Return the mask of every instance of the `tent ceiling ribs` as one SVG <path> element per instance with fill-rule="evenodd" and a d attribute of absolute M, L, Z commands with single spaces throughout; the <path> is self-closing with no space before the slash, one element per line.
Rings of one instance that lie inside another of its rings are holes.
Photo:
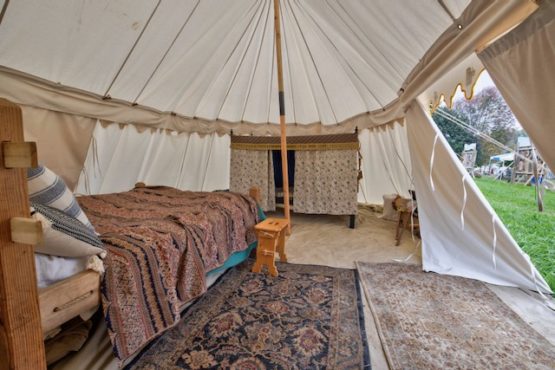
<path fill-rule="evenodd" d="M 149 76 L 132 103 L 134 105 L 136 105 L 139 98 L 141 96 L 145 89 L 159 69 L 159 68 L 165 59 L 184 29 L 200 4 L 200 0 L 197 0 L 195 5 L 183 23 L 172 41 L 162 56 L 152 72 Z"/>
<path fill-rule="evenodd" d="M 250 96 L 251 90 L 252 92 L 252 87 L 254 80 L 258 67 L 261 53 L 262 53 L 262 46 L 264 43 L 264 37 L 261 37 L 260 43 L 258 49 L 258 51 L 252 72 L 250 78 L 246 96 L 244 100 L 243 105 L 241 112 L 241 122 L 243 122 L 246 109 Z M 270 0 L 265 0 L 268 4 L 268 8 L 265 21 L 263 31 L 265 35 L 268 24 L 268 20 L 270 12 L 271 7 L 269 1 Z"/>
<path fill-rule="evenodd" d="M 131 55 L 135 49 L 138 43 L 142 37 L 145 31 L 148 27 L 162 0 L 158 0 L 156 5 L 152 11 L 150 15 L 142 29 L 125 58 L 111 82 L 103 95 L 107 98 L 109 97 L 109 92 L 115 82 L 119 76 L 121 72 L 127 63 Z"/>
<path fill-rule="evenodd" d="M 367 91 L 374 99 L 379 105 L 382 110 L 384 105 L 373 92 L 363 80 L 356 72 L 345 56 L 341 53 L 339 49 L 322 28 L 306 8 L 301 5 L 299 5 L 300 8 L 304 10 L 304 11 L 314 24 L 320 31 L 323 36 L 327 39 L 337 53 L 340 59 L 341 58 L 357 79 L 364 86 Z M 375 68 L 365 61 L 368 68 L 373 70 L 378 76 L 378 73 Z M 366 102 L 363 95 L 359 91 L 359 95 L 363 103 L 366 105 Z M 354 88 L 358 91 L 355 84 L 353 83 Z M 371 107 L 367 107 L 368 112 Z M 348 76 L 351 81 L 353 80 Z"/>
<path fill-rule="evenodd" d="M 2 22 L 4 17 L 7 10 L 8 5 L 10 0 L 5 0 L 5 1 L 2 8 L 0 12 L 0 26 Z"/>
<path fill-rule="evenodd" d="M 265 1 L 261 2 L 257 10 L 253 15 L 251 22 L 255 17 L 257 12 L 260 11 L 260 14 L 257 18 L 249 39 L 239 62 L 236 68 L 230 83 L 228 87 L 224 97 L 216 115 L 216 119 L 220 118 L 221 111 L 225 105 L 230 92 L 235 82 L 240 69 L 249 50 L 251 44 L 258 29 L 261 20 L 264 14 L 264 9 L 269 2 Z M 237 47 L 246 35 L 247 35 L 248 25 L 233 51 L 226 62 L 226 64 L 234 53 Z M 222 66 L 222 71 L 225 66 L 226 65 Z M 268 9 L 270 8 L 268 5 Z M 202 101 L 203 99 L 199 100 Z"/>
<path fill-rule="evenodd" d="M 445 3 L 444 0 L 437 0 L 437 1 L 441 7 L 445 12 L 451 19 L 454 23 L 456 20 L 456 19 L 451 12 Z"/>
<path fill-rule="evenodd" d="M 286 50 L 288 56 L 287 61 L 289 80 L 289 89 L 291 97 L 291 102 L 292 122 L 296 122 L 295 102 L 293 88 L 293 82 L 291 64 L 290 62 L 291 60 L 288 47 L 286 32 L 284 32 L 285 28 L 285 23 L 284 10 L 281 8 L 285 6 L 284 4 L 280 3 L 280 15 L 281 23 L 283 26 L 282 37 L 284 50 Z"/>
<path fill-rule="evenodd" d="M 349 18 L 350 22 L 358 28 L 358 32 L 351 27 L 349 23 L 345 21 L 345 20 L 334 7 L 330 4 L 329 0 L 325 0 L 329 7 L 346 26 L 350 29 L 352 33 L 360 42 L 363 47 L 371 54 L 372 52 L 368 46 L 363 42 L 361 35 L 365 35 L 360 26 L 353 17 L 349 15 L 344 6 L 338 1 L 336 2 L 338 6 L 342 9 L 344 14 Z M 394 65 L 393 65 L 385 55 L 382 50 L 378 48 L 374 42 L 368 37 L 364 37 L 367 42 L 378 52 L 383 59 L 390 67 L 392 71 L 394 71 L 398 78 L 403 82 L 404 78 Z"/>
<path fill-rule="evenodd" d="M 205 89 L 202 93 L 202 95 L 193 111 L 192 117 L 195 118 L 199 117 L 197 113 L 199 107 L 202 103 L 207 93 L 218 79 L 222 72 L 228 64 L 232 56 L 233 56 L 241 42 L 247 33 L 248 29 L 260 8 L 260 2 L 258 7 L 256 7 L 257 2 L 253 2 L 252 4 L 244 14 L 244 17 L 247 18 L 250 16 L 249 22 L 246 25 L 239 38 L 235 43 L 232 49 L 227 56 L 223 64 L 215 74 L 210 83 Z M 182 97 L 177 99 L 175 104 L 170 110 L 174 112 L 182 101 L 185 96 L 186 95 L 180 94 Z M 201 71 L 207 68 L 208 64 L 205 64 L 201 70 L 197 72 L 197 78 L 193 78 L 193 81 L 197 81 L 198 77 L 202 75 Z M 218 49 L 217 48 L 213 51 L 213 55 L 217 53 Z M 239 19 L 238 22 L 233 26 L 239 25 Z"/>
<path fill-rule="evenodd" d="M 309 46 L 305 36 L 299 22 L 296 14 L 291 5 L 291 0 L 286 0 L 290 6 L 292 14 L 304 44 L 309 55 L 317 75 L 320 83 L 324 92 L 335 121 L 337 124 L 338 120 L 332 104 L 327 90 L 323 81 L 319 70 L 314 59 L 312 52 Z M 320 115 L 320 121 L 323 121 Z M 314 92 L 313 90 L 313 95 L 315 95 Z"/>

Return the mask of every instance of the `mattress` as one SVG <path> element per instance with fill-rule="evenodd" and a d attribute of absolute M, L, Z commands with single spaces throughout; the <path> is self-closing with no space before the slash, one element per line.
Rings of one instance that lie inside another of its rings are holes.
<path fill-rule="evenodd" d="M 74 258 L 68 258 L 35 253 L 35 263 L 38 287 L 43 288 L 70 277 L 83 271 L 86 270 L 87 262 L 88 257 Z"/>

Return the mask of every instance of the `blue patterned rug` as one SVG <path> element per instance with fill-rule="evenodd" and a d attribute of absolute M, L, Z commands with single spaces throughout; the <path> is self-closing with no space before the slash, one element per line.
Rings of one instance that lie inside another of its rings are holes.
<path fill-rule="evenodd" d="M 180 323 L 153 342 L 128 368 L 135 369 L 166 369 L 171 368 L 194 369 L 355 369 L 370 369 L 370 363 L 357 272 L 353 270 L 310 265 L 278 264 L 279 276 L 275 278 L 262 274 L 250 273 L 252 261 L 248 261 L 227 272 L 208 292 L 186 311 Z"/>

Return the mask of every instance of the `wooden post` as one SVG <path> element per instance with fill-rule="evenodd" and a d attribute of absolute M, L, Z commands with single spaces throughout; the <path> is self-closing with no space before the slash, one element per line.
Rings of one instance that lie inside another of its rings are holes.
<path fill-rule="evenodd" d="M 533 164 L 533 175 L 535 179 L 535 186 L 536 198 L 538 209 L 539 212 L 543 212 L 543 195 L 541 191 L 541 187 L 540 183 L 538 165 L 538 160 L 535 148 L 532 143 L 531 147 L 531 151 Z"/>
<path fill-rule="evenodd" d="M 12 218 L 21 217 L 30 218 L 26 173 L 26 168 L 5 168 L 4 163 L 4 153 L 0 149 L 0 369 L 46 369 L 46 364 L 39 308 L 33 246 L 12 242 Z M 8 142 L 19 143 L 23 142 L 23 132 L 21 111 L 20 107 L 0 98 L 0 142 Z M 19 223 L 16 218 L 15 225 Z"/>
<path fill-rule="evenodd" d="M 256 187 L 251 187 L 249 190 L 249 194 L 255 201 L 260 203 L 262 198 L 261 197 L 261 192 L 260 188 L 255 186 Z"/>
<path fill-rule="evenodd" d="M 281 135 L 281 147 L 282 169 L 284 200 L 284 215 L 288 222 L 287 230 L 289 234 L 291 231 L 290 208 L 289 199 L 288 163 L 287 158 L 287 139 L 286 134 L 285 111 L 284 93 L 283 74 L 282 60 L 281 39 L 280 23 L 279 0 L 274 0 L 274 18 L 275 38 L 277 65 L 279 96 L 280 123 Z"/>

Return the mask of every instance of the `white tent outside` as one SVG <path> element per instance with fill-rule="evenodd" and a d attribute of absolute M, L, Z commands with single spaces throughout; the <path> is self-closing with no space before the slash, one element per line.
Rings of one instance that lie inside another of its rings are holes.
<path fill-rule="evenodd" d="M 515 156 L 514 153 L 504 153 L 506 154 L 495 155 L 490 157 L 490 161 L 498 161 L 502 162 L 509 161 L 513 161 Z"/>
<path fill-rule="evenodd" d="M 240 0 L 226 3 L 219 0 L 193 1 L 28 1 L 4 2 L 0 28 L 0 95 L 23 106 L 27 137 L 38 141 L 41 152 L 57 152 L 42 158 L 82 194 L 128 190 L 137 180 L 189 189 L 208 190 L 227 188 L 229 180 L 229 133 L 232 128 L 236 134 L 278 135 L 277 75 L 275 66 L 272 1 Z M 364 178 L 358 201 L 378 203 L 384 193 L 405 193 L 414 186 L 418 195 L 423 239 L 423 269 L 474 278 L 492 283 L 550 292 L 548 285 L 523 253 L 462 167 L 421 105 L 414 100 L 449 70 L 468 71 L 463 62 L 478 63 L 473 52 L 538 8 L 530 1 L 429 0 L 423 1 L 303 1 L 285 0 L 280 3 L 283 38 L 286 119 L 289 134 L 313 134 L 360 131 Z M 475 76 L 466 72 L 464 84 L 470 86 Z M 432 101 L 445 92 L 439 88 L 431 94 Z M 420 98 L 431 102 L 429 94 Z"/>

